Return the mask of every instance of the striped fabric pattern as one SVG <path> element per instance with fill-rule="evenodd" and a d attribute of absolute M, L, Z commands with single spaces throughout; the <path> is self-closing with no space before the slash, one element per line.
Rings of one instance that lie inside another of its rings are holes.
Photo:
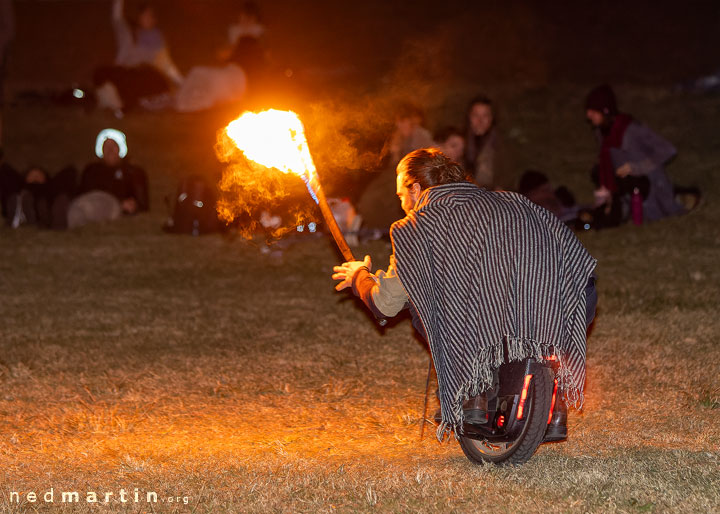
<path fill-rule="evenodd" d="M 504 347 L 510 361 L 541 356 L 551 345 L 556 347 L 560 363 L 559 386 L 569 404 L 582 407 L 585 376 L 585 287 L 596 263 L 572 232 L 552 214 L 518 194 L 506 192 L 489 192 L 470 183 L 454 183 L 429 188 L 423 192 L 413 212 L 392 226 L 391 233 L 398 276 L 425 329 L 438 377 L 442 422 L 438 429 L 438 438 L 442 440 L 447 432 L 461 433 L 463 419 L 462 402 L 492 386 L 493 370 L 503 362 Z"/>

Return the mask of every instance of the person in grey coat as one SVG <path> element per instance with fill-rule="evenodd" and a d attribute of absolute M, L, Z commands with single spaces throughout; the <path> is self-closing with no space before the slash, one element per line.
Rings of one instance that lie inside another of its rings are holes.
<path fill-rule="evenodd" d="M 654 221 L 669 216 L 685 214 L 688 209 L 676 201 L 676 192 L 665 171 L 665 165 L 675 157 L 677 151 L 671 143 L 628 114 L 619 112 L 614 92 L 607 84 L 595 88 L 588 95 L 586 101 L 586 116 L 594 131 L 600 145 L 599 160 L 592 174 L 596 185 L 595 197 L 602 214 L 606 215 L 611 224 L 617 224 L 627 219 L 629 200 L 636 187 L 643 194 L 643 220 Z"/>

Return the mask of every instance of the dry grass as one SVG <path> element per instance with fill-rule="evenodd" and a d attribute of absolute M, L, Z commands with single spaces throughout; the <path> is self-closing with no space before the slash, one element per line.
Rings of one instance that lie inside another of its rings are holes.
<path fill-rule="evenodd" d="M 4 509 L 63 511 L 63 504 L 10 505 L 8 491 L 127 491 L 156 491 L 161 498 L 181 496 L 181 503 L 152 505 L 157 511 L 430 511 L 647 511 L 708 512 L 718 509 L 720 480 L 718 402 L 718 323 L 713 312 L 718 281 L 710 252 L 665 249 L 667 228 L 692 223 L 694 215 L 639 230 L 629 227 L 610 234 L 587 234 L 585 240 L 601 261 L 601 312 L 589 345 L 587 401 L 584 413 L 571 415 L 569 442 L 542 447 L 528 464 L 515 470 L 472 466 L 453 442 L 440 445 L 431 436 L 417 440 L 427 357 L 405 321 L 381 334 L 355 304 L 332 292 L 328 272 L 336 256 L 326 240 L 310 240 L 287 251 L 281 264 L 268 265 L 252 245 L 215 237 L 193 239 L 143 232 L 147 221 L 140 218 L 70 234 L 4 230 L 2 292 L 4 315 L 0 369 L 0 460 Z M 615 248 L 615 241 L 632 238 L 650 250 L 641 255 L 632 248 Z M 144 511 L 149 505 L 115 501 L 103 509 Z M 690 262 L 708 277 L 699 283 L 687 278 Z M 653 267 L 641 263 L 653 251 L 665 256 Z M 385 246 L 367 248 L 376 257 L 388 254 Z M 86 504 L 65 511 L 96 511 Z M 623 265 L 612 264 L 621 252 Z"/>

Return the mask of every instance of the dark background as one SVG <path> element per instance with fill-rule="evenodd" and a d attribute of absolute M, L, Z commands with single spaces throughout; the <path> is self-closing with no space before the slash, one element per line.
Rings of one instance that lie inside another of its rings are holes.
<path fill-rule="evenodd" d="M 562 0 L 549 2 L 515 1 L 352 1 L 305 1 L 277 0 L 259 2 L 268 30 L 267 42 L 277 63 L 319 75 L 360 79 L 377 79 L 395 70 L 459 80 L 492 81 L 515 81 L 531 85 L 551 84 L 556 81 L 629 81 L 645 83 L 676 81 L 720 68 L 720 2 L 639 1 L 599 2 Z M 16 1 L 17 35 L 10 75 L 15 83 L 25 86 L 87 81 L 94 66 L 112 59 L 115 50 L 109 20 L 110 0 L 20 0 Z M 226 27 L 239 0 L 155 0 L 161 26 L 168 39 L 173 56 L 184 73 L 194 64 L 209 63 L 226 36 Z M 128 1 L 128 13 L 136 2 Z"/>
<path fill-rule="evenodd" d="M 542 169 L 555 181 L 570 186 L 582 198 L 592 195 L 587 173 L 597 151 L 584 119 L 583 101 L 587 90 L 601 82 L 610 82 L 619 94 L 620 106 L 679 146 L 681 159 L 670 170 L 680 182 L 704 185 L 711 178 L 706 172 L 688 175 L 687 150 L 692 145 L 714 144 L 714 116 L 699 95 L 675 94 L 673 85 L 720 69 L 720 2 L 594 2 L 561 0 L 552 2 L 510 1 L 445 2 L 333 1 L 258 1 L 267 30 L 265 41 L 276 79 L 262 85 L 266 106 L 231 105 L 208 113 L 191 114 L 136 112 L 118 121 L 109 112 L 60 109 L 24 94 L 28 91 L 59 91 L 74 84 L 89 86 L 93 69 L 114 59 L 115 45 L 110 20 L 110 0 L 17 0 L 16 7 L 17 28 L 8 71 L 8 105 L 4 134 L 5 157 L 18 168 L 38 163 L 53 172 L 71 163 L 81 167 L 93 158 L 92 143 L 98 130 L 112 125 L 128 133 L 133 159 L 145 166 L 150 174 L 153 210 L 165 211 L 162 198 L 174 191 L 178 178 L 192 171 L 215 176 L 223 170 L 214 152 L 218 132 L 245 108 L 271 107 L 296 109 L 304 121 L 315 160 L 328 193 L 357 198 L 368 178 L 344 173 L 348 170 L 372 170 L 382 143 L 393 128 L 393 110 L 400 101 L 412 101 L 425 109 L 431 132 L 447 125 L 462 126 L 468 100 L 482 91 L 494 99 L 499 124 L 508 138 L 516 175 L 526 168 Z M 227 28 L 241 4 L 240 0 L 156 0 L 153 4 L 172 55 L 183 74 L 193 66 L 218 64 L 217 51 L 226 41 Z M 126 13 L 131 16 L 139 2 L 126 0 Z M 506 183 L 511 187 L 516 177 L 509 176 Z M 695 123 L 680 123 L 680 115 Z"/>

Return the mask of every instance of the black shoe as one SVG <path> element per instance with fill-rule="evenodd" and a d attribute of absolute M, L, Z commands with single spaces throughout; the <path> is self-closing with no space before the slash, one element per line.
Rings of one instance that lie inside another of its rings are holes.
<path fill-rule="evenodd" d="M 463 409 L 464 418 L 464 422 L 475 425 L 485 425 L 488 421 L 487 414 L 484 410 L 480 409 Z M 442 423 L 441 415 L 441 411 L 442 410 L 438 409 L 433 416 L 433 420 L 438 424 Z"/>
<path fill-rule="evenodd" d="M 487 424 L 488 420 L 487 409 L 488 411 L 488 401 L 487 396 L 485 393 L 469 398 L 463 405 L 463 415 L 465 423 L 476 425 L 482 425 Z"/>
<path fill-rule="evenodd" d="M 702 203 L 702 195 L 698 187 L 691 187 L 673 186 L 675 202 L 684 207 L 687 212 L 693 211 L 695 209 Z"/>
<path fill-rule="evenodd" d="M 473 425 L 483 425 L 488 423 L 488 416 L 486 411 L 482 409 L 463 409 L 464 421 L 465 423 Z"/>
<path fill-rule="evenodd" d="M 549 442 L 562 441 L 567 439 L 567 404 L 558 397 L 556 401 L 554 409 L 543 440 L 542 442 Z"/>

